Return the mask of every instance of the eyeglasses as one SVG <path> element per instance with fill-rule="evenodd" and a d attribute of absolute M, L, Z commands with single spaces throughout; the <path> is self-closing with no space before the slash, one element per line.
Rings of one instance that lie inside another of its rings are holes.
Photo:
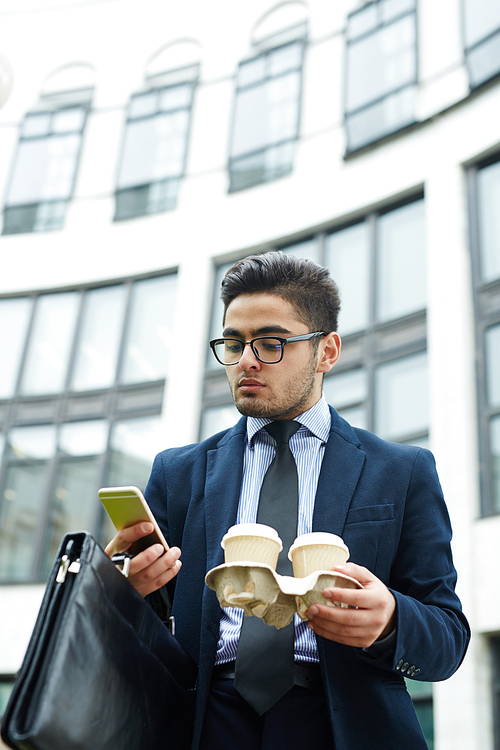
<path fill-rule="evenodd" d="M 278 364 L 283 358 L 285 344 L 301 341 L 306 341 L 317 337 L 327 335 L 323 332 L 315 332 L 287 338 L 272 336 L 262 336 L 246 342 L 236 338 L 220 338 L 210 341 L 210 346 L 218 362 L 223 365 L 228 366 L 238 364 L 243 354 L 246 345 L 250 346 L 254 355 L 261 363 L 268 364 Z"/>

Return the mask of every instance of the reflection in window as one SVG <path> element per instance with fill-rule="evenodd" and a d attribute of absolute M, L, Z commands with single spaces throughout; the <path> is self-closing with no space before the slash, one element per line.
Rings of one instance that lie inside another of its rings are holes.
<path fill-rule="evenodd" d="M 159 416 L 119 420 L 113 425 L 110 442 L 110 455 L 107 482 L 107 486 L 132 485 L 144 490 L 148 480 L 155 455 L 165 448 L 165 442 L 162 422 Z"/>
<path fill-rule="evenodd" d="M 65 384 L 69 359 L 76 321 L 79 298 L 79 294 L 75 292 L 70 292 L 50 295 L 43 295 L 38 298 L 35 310 L 34 324 L 30 337 L 28 351 L 21 384 L 21 392 L 26 395 L 49 394 L 63 390 Z"/>
<path fill-rule="evenodd" d="M 298 258 L 311 260 L 317 263 L 319 262 L 319 254 L 320 250 L 317 238 L 313 238 L 290 246 L 281 248 L 283 253 L 294 256 Z"/>
<path fill-rule="evenodd" d="M 177 275 L 169 275 L 133 283 L 130 318 L 120 382 L 129 383 L 158 380 L 166 377 L 168 371 L 176 298 Z"/>
<path fill-rule="evenodd" d="M 339 320 L 339 331 L 343 336 L 367 327 L 369 319 L 370 291 L 370 238 L 368 222 L 363 222 L 328 235 L 325 241 L 325 263 L 330 268 L 332 276 L 338 285 L 341 293 L 342 305 Z"/>
<path fill-rule="evenodd" d="M 500 277 L 500 213 L 498 209 L 500 202 L 500 161 L 478 170 L 477 176 L 478 211 L 480 254 L 481 277 L 483 281 L 489 281 Z"/>
<path fill-rule="evenodd" d="M 466 59 L 471 89 L 475 88 L 500 72 L 500 4 L 495 0 L 463 0 L 464 16 L 464 35 Z"/>
<path fill-rule="evenodd" d="M 377 238 L 378 242 L 377 263 L 376 316 L 378 321 L 390 320 L 426 307 L 426 274 L 424 224 L 424 201 L 420 200 L 380 216 L 377 225 Z"/>
<path fill-rule="evenodd" d="M 43 509 L 44 491 L 48 475 L 48 459 L 52 457 L 55 449 L 55 428 L 51 426 L 19 428 L 9 434 L 9 449 L 7 454 L 10 459 L 6 472 L 0 500 L 0 580 L 15 581 L 30 579 L 35 561 L 36 546 Z"/>
<path fill-rule="evenodd" d="M 415 99 L 417 78 L 416 27 L 415 0 L 376 0 L 349 16 L 347 28 L 347 62 L 346 101 L 345 110 L 348 152 L 374 141 L 415 121 Z"/>
<path fill-rule="evenodd" d="M 488 405 L 494 408 L 500 408 L 500 324 L 487 329 L 486 334 L 486 374 L 487 396 Z"/>
<path fill-rule="evenodd" d="M 490 463 L 491 485 L 491 493 L 492 497 L 491 504 L 491 513 L 500 513 L 500 416 L 497 416 L 490 420 Z"/>
<path fill-rule="evenodd" d="M 233 427 L 241 416 L 234 404 L 227 404 L 222 406 L 205 409 L 202 416 L 202 422 L 200 434 L 200 440 L 203 440 L 220 431 Z"/>
<path fill-rule="evenodd" d="M 223 304 L 220 298 L 220 290 L 222 281 L 226 273 L 232 265 L 232 263 L 228 263 L 223 265 L 218 266 L 215 271 L 214 284 L 214 295 L 212 304 L 211 325 L 210 324 L 209 341 L 222 335 L 223 322 Z M 207 342 L 207 368 L 213 370 L 217 370 L 221 367 L 217 362 Z"/>
<path fill-rule="evenodd" d="M 253 185 L 272 180 L 290 173 L 293 165 L 294 143 L 298 136 L 302 68 L 304 39 L 268 51 L 240 64 L 237 77 L 235 106 L 229 166 L 231 191 L 242 189 Z"/>
<path fill-rule="evenodd" d="M 432 683 L 406 679 L 406 686 L 414 704 L 418 719 L 425 737 L 427 744 L 428 750 L 434 750 L 434 735 L 433 712 L 433 700 Z"/>
<path fill-rule="evenodd" d="M 52 111 L 32 112 L 27 115 L 24 121 L 4 210 L 4 234 L 55 230 L 62 228 L 67 204 L 72 194 L 87 109 L 87 105 L 82 104 Z"/>
<path fill-rule="evenodd" d="M 330 376 L 325 378 L 323 385 L 323 389 L 327 400 L 337 410 L 362 403 L 366 400 L 368 393 L 368 383 L 366 370 L 362 369 L 356 369 L 336 374 L 335 372 Z"/>
<path fill-rule="evenodd" d="M 88 291 L 85 297 L 82 328 L 79 339 L 74 370 L 71 383 L 72 389 L 78 391 L 109 387 L 114 384 L 126 301 L 126 285 L 119 285 Z"/>
<path fill-rule="evenodd" d="M 378 367 L 375 374 L 375 433 L 388 440 L 403 440 L 413 435 L 427 432 L 429 424 L 427 363 L 427 354 L 423 352 L 418 354 L 392 361 Z"/>
<path fill-rule="evenodd" d="M 30 316 L 32 308 L 32 300 L 28 298 L 15 298 L 0 300 L 0 351 L 9 353 L 8 357 L 3 356 L 0 371 L 0 398 L 8 398 L 14 395 Z"/>
<path fill-rule="evenodd" d="M 184 175 L 191 109 L 195 84 L 195 79 L 162 88 L 154 88 L 136 95 L 131 98 L 126 126 L 121 164 L 117 183 L 115 220 L 156 213 L 176 208 L 180 179 Z M 186 76 L 197 75 L 198 67 L 194 66 L 186 70 Z"/>
<path fill-rule="evenodd" d="M 98 487 L 98 478 L 99 462 L 97 458 L 76 458 L 60 460 L 54 481 L 54 489 L 51 497 L 45 543 L 41 567 L 42 578 L 47 576 L 53 564 L 62 537 L 69 532 L 92 528 L 96 506 L 96 495 Z"/>

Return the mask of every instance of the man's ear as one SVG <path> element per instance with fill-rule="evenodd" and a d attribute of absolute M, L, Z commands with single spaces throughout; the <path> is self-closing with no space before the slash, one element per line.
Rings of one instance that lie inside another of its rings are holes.
<path fill-rule="evenodd" d="M 325 373 L 331 370 L 339 359 L 341 348 L 341 340 L 339 335 L 335 332 L 331 332 L 321 340 L 318 352 L 319 355 L 317 373 Z"/>

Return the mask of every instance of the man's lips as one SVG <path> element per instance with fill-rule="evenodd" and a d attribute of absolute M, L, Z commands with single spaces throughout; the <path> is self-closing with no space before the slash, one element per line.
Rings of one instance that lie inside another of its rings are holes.
<path fill-rule="evenodd" d="M 262 382 L 254 379 L 249 379 L 243 378 L 238 383 L 238 388 L 241 392 L 250 393 L 254 393 L 259 391 L 266 386 Z"/>

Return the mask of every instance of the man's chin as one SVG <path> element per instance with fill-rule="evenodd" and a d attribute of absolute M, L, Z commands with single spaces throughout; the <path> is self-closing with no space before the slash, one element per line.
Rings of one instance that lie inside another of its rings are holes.
<path fill-rule="evenodd" d="M 261 402 L 253 396 L 247 396 L 243 398 L 239 398 L 235 405 L 240 414 L 247 417 L 259 417 L 272 418 L 274 415 L 270 413 L 269 405 L 267 405 Z"/>

